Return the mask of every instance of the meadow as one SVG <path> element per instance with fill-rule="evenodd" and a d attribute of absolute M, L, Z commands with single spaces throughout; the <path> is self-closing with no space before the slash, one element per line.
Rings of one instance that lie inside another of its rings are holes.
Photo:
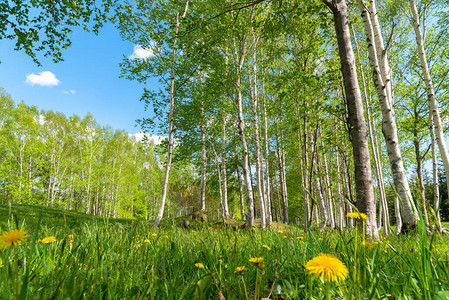
<path fill-rule="evenodd" d="M 0 227 L 3 234 L 16 230 L 26 231 L 29 236 L 22 239 L 20 245 L 14 245 L 0 249 L 0 299 L 264 299 L 449 299 L 449 252 L 448 237 L 437 234 L 428 235 L 421 225 L 415 232 L 398 236 L 382 236 L 379 241 L 366 240 L 359 230 L 312 230 L 305 233 L 299 227 L 276 224 L 269 230 L 250 230 L 225 227 L 218 222 L 192 223 L 189 229 L 180 228 L 178 219 L 165 220 L 156 231 L 149 222 L 130 220 L 111 220 L 50 208 L 35 206 L 14 206 L 0 205 Z M 331 282 L 315 276 L 308 271 L 305 264 L 322 253 L 330 254 L 346 266 L 348 275 Z"/>

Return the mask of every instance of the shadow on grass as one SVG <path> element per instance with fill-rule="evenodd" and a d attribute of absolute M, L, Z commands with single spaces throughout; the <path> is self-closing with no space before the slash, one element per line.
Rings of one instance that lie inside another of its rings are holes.
<path fill-rule="evenodd" d="M 8 226 L 8 221 L 13 221 L 18 228 L 24 221 L 27 227 L 34 227 L 37 223 L 40 215 L 42 214 L 42 225 L 49 227 L 56 226 L 62 226 L 71 228 L 79 226 L 86 223 L 104 223 L 129 225 L 135 222 L 135 220 L 106 218 L 85 214 L 80 212 L 64 210 L 62 209 L 37 205 L 18 204 L 14 205 L 0 204 L 0 228 L 6 229 Z"/>

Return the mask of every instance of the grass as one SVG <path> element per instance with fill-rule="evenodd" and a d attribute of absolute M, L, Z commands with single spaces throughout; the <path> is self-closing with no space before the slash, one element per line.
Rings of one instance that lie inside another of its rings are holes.
<path fill-rule="evenodd" d="M 428 236 L 421 231 L 411 235 L 383 237 L 379 242 L 369 241 L 372 247 L 363 247 L 358 243 L 364 238 L 358 235 L 356 248 L 354 231 L 314 231 L 304 234 L 299 228 L 277 224 L 278 228 L 270 230 L 235 230 L 231 228 L 222 228 L 212 223 L 203 224 L 193 223 L 189 231 L 174 225 L 178 223 L 169 220 L 158 230 L 153 230 L 150 223 L 125 220 L 108 220 L 71 212 L 65 212 L 55 209 L 24 205 L 9 207 L 0 205 L 0 224 L 2 232 L 17 228 L 24 228 L 32 235 L 19 246 L 0 249 L 0 299 L 119 299 L 217 299 L 219 294 L 228 299 L 257 299 L 270 296 L 271 299 L 322 299 L 328 286 L 331 299 L 406 299 L 449 299 L 449 253 L 448 238 L 438 235 Z M 305 263 L 320 253 L 329 253 L 341 260 L 349 270 L 348 278 L 337 283 L 326 283 L 306 273 Z M 38 239 L 54 235 L 58 241 L 48 244 L 39 243 Z M 263 256 L 265 266 L 253 264 L 248 259 Z M 240 274 L 235 272 L 236 268 L 244 265 L 247 269 Z"/>

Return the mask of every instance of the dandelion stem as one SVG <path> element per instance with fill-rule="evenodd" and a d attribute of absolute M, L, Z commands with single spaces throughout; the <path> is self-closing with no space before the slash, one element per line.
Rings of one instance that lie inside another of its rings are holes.
<path fill-rule="evenodd" d="M 330 296 L 330 282 L 326 282 L 326 300 L 330 300 L 331 299 Z"/>
<path fill-rule="evenodd" d="M 245 295 L 245 299 L 247 300 L 248 298 L 248 296 L 245 282 L 243 276 L 241 276 L 244 289 Z"/>

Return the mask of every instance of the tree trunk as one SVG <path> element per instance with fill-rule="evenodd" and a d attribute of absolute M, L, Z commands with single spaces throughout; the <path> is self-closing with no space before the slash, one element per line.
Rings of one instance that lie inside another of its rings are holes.
<path fill-rule="evenodd" d="M 418 217 L 416 213 L 416 208 L 413 201 L 407 177 L 406 176 L 399 144 L 397 130 L 392 103 L 391 92 L 387 88 L 391 82 L 391 70 L 384 68 L 388 68 L 388 62 L 380 33 L 374 32 L 374 25 L 371 24 L 373 18 L 378 24 L 377 15 L 373 16 L 374 12 L 371 12 L 371 18 L 368 17 L 368 13 L 364 5 L 359 2 L 359 6 L 364 24 L 367 38 L 368 54 L 374 82 L 378 96 L 379 103 L 381 107 L 382 117 L 382 130 L 386 143 L 387 150 L 396 191 L 401 199 L 402 209 L 403 221 L 409 225 L 414 226 Z M 383 67 L 381 72 L 378 62 L 378 55 L 381 55 L 380 61 Z M 377 49 L 381 49 L 381 52 L 377 52 Z M 385 73 L 385 77 L 381 76 Z M 373 4 L 371 2 L 370 8 Z"/>
<path fill-rule="evenodd" d="M 240 171 L 238 166 L 237 168 L 237 173 L 239 189 L 239 196 L 240 200 L 241 216 L 243 221 L 246 221 L 246 218 L 244 206 L 244 196 L 242 182 Z"/>
<path fill-rule="evenodd" d="M 367 235 L 378 238 L 376 219 L 376 209 L 373 191 L 369 150 L 361 93 L 359 87 L 354 54 L 350 37 L 348 14 L 348 9 L 344 0 L 323 0 L 333 13 L 338 46 L 346 97 L 348 113 L 348 119 L 351 130 L 351 139 L 354 159 L 357 201 L 356 204 L 359 211 L 367 214 L 366 229 Z"/>
<path fill-rule="evenodd" d="M 278 120 L 276 116 L 275 120 L 276 126 L 276 141 L 279 172 L 279 180 L 280 186 L 283 205 L 283 219 L 284 223 L 289 224 L 288 213 L 288 205 L 287 188 L 286 184 L 285 163 L 285 153 L 283 144 L 283 140 L 282 129 L 279 134 L 277 131 L 279 130 L 278 125 Z"/>
<path fill-rule="evenodd" d="M 341 230 L 345 227 L 345 221 L 344 223 L 345 218 L 344 213 L 344 203 L 345 203 L 344 199 L 344 195 L 342 189 L 342 182 L 343 180 L 340 167 L 339 156 L 338 152 L 337 151 L 335 156 L 336 162 L 337 174 L 336 178 L 338 195 L 339 195 L 338 208 L 338 225 Z"/>
<path fill-rule="evenodd" d="M 442 227 L 439 210 L 440 204 L 439 184 L 438 177 L 438 169 L 436 153 L 435 140 L 435 138 L 433 126 L 433 118 L 431 113 L 429 116 L 429 123 L 431 139 L 432 162 L 433 185 L 434 191 L 434 208 L 436 220 L 440 229 L 442 228 Z"/>
<path fill-rule="evenodd" d="M 238 115 L 237 124 L 240 139 L 240 143 L 242 147 L 242 167 L 243 179 L 245 180 L 246 190 L 246 195 L 248 214 L 247 213 L 246 223 L 248 224 L 249 228 L 253 228 L 254 224 L 254 199 L 252 183 L 250 177 L 248 145 L 246 141 L 245 130 L 245 120 L 243 116 L 243 102 L 241 80 L 241 75 L 245 53 L 245 49 L 239 52 L 236 44 L 234 40 L 234 54 L 237 61 L 236 69 L 236 73 L 235 86 L 237 94 L 237 107 Z M 240 45 L 244 48 L 246 46 Z"/>
<path fill-rule="evenodd" d="M 204 123 L 205 123 L 204 114 L 204 102 L 203 95 L 200 96 L 202 96 L 201 103 L 201 134 L 202 152 L 201 156 L 202 166 L 201 172 L 200 193 L 200 209 L 201 211 L 205 211 L 206 182 L 207 157 L 206 156 L 206 141 Z M 201 88 L 203 84 L 203 75 L 204 74 L 200 73 L 200 76 Z"/>
<path fill-rule="evenodd" d="M 398 235 L 402 230 L 402 219 L 400 207 L 399 198 L 396 194 L 394 198 L 394 202 L 396 221 L 396 229 L 395 234 Z"/>
<path fill-rule="evenodd" d="M 219 189 L 220 202 L 221 206 L 222 216 L 222 220 L 224 225 L 226 224 L 226 220 L 228 216 L 227 208 L 225 208 L 222 189 L 222 180 L 220 166 L 219 158 L 214 146 L 212 142 L 210 142 L 212 150 L 213 150 L 215 160 L 216 164 L 218 177 Z"/>
<path fill-rule="evenodd" d="M 322 157 L 323 161 L 324 173 L 324 179 L 325 187 L 327 191 L 327 197 L 326 195 L 327 201 L 326 206 L 328 211 L 329 219 L 329 223 L 328 225 L 333 229 L 336 227 L 335 224 L 334 206 L 333 199 L 332 190 L 329 178 L 329 172 L 326 154 L 324 153 Z M 324 150 L 324 142 L 322 139 L 322 146 Z"/>
<path fill-rule="evenodd" d="M 361 76 L 363 88 L 363 94 L 365 99 L 366 107 L 366 113 L 368 124 L 369 133 L 370 139 L 370 144 L 373 156 L 379 192 L 380 204 L 379 222 L 378 229 L 380 230 L 383 223 L 384 234 L 387 235 L 389 234 L 389 229 L 390 223 L 389 216 L 388 207 L 383 179 L 382 164 L 381 164 L 379 148 L 377 140 L 376 131 L 374 130 L 374 126 L 371 115 L 371 95 L 368 95 L 366 87 L 366 84 L 363 67 L 361 61 L 359 49 L 357 39 L 355 39 L 355 43 Z M 355 37 L 355 31 L 353 26 L 352 29 Z"/>
<path fill-rule="evenodd" d="M 416 185 L 419 191 L 419 196 L 421 204 L 421 211 L 425 221 L 426 226 L 430 226 L 429 225 L 427 210 L 427 203 L 425 193 L 425 189 L 423 177 L 423 157 L 420 152 L 420 144 L 418 128 L 417 128 L 419 121 L 419 113 L 416 106 L 414 108 L 414 123 L 415 121 L 413 132 L 413 142 L 415 150 L 415 157 L 417 165 L 416 170 L 417 180 Z"/>
<path fill-rule="evenodd" d="M 222 144 L 221 163 L 222 175 L 223 187 L 222 185 L 223 191 L 223 202 L 225 214 L 225 218 L 229 218 L 229 212 L 227 196 L 227 179 L 226 158 L 226 115 L 224 111 L 223 110 L 223 115 L 222 136 Z"/>
<path fill-rule="evenodd" d="M 263 166 L 262 162 L 260 146 L 259 128 L 258 105 L 257 75 L 257 53 L 256 55 L 258 39 L 253 33 L 253 48 L 254 46 L 252 63 L 253 65 L 253 79 L 251 79 L 251 75 L 249 75 L 250 86 L 250 90 L 252 90 L 251 97 L 252 117 L 254 134 L 255 148 L 255 157 L 257 189 L 259 201 L 259 206 L 261 223 L 261 227 L 263 230 L 266 226 L 266 216 L 264 196 L 264 183 L 262 179 Z"/>
<path fill-rule="evenodd" d="M 424 46 L 424 39 L 421 32 L 420 25 L 420 21 L 415 2 L 414 0 L 409 0 L 412 14 L 413 25 L 416 37 L 417 46 L 422 70 L 428 98 L 430 114 L 432 114 L 434 127 L 434 132 L 440 153 L 441 158 L 445 169 L 446 178 L 449 178 L 449 156 L 448 151 L 446 147 L 443 130 L 442 123 L 437 103 L 429 69 Z M 449 179 L 447 182 L 449 192 Z"/>
<path fill-rule="evenodd" d="M 153 227 L 158 227 L 163 216 L 166 199 L 166 195 L 168 190 L 168 182 L 172 159 L 173 145 L 173 120 L 174 116 L 175 96 L 174 86 L 175 82 L 175 67 L 176 51 L 177 37 L 180 25 L 179 12 L 176 12 L 176 19 L 175 36 L 172 49 L 172 56 L 170 76 L 170 100 L 169 123 L 168 149 L 167 162 L 162 189 L 160 205 L 159 210 Z M 184 10 L 182 17 L 183 18 L 185 17 L 187 12 L 189 0 L 186 0 Z"/>
<path fill-rule="evenodd" d="M 304 112 L 303 122 L 301 122 L 299 107 L 299 103 L 298 99 L 295 99 L 296 109 L 296 115 L 298 124 L 299 155 L 302 163 L 301 168 L 302 172 L 301 176 L 303 191 L 303 199 L 304 221 L 304 232 L 308 231 L 309 220 L 310 218 L 310 214 L 309 207 L 310 209 L 309 200 L 309 196 L 307 192 L 308 186 L 307 187 L 308 169 L 308 150 L 307 145 L 308 145 L 307 123 L 307 114 Z M 303 101 L 303 107 L 305 108 L 307 105 L 306 101 Z M 303 132 L 301 132 L 301 128 L 303 128 Z"/>
<path fill-rule="evenodd" d="M 267 226 L 270 227 L 272 223 L 271 198 L 271 192 L 269 168 L 269 154 L 268 131 L 268 118 L 266 104 L 266 99 L 264 91 L 264 79 L 262 83 L 263 103 L 264 128 L 265 146 L 265 172 L 264 177 L 266 177 L 265 202 L 266 211 L 267 219 Z"/>

